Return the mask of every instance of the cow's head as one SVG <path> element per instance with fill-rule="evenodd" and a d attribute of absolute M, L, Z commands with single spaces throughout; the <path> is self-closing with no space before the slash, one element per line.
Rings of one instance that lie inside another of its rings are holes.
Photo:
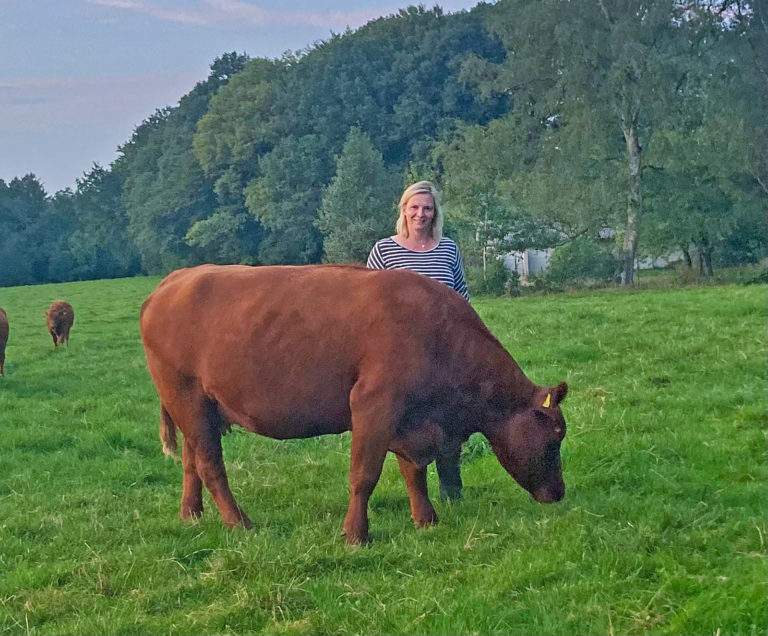
<path fill-rule="evenodd" d="M 519 484 L 529 492 L 537 502 L 552 503 L 561 500 L 566 492 L 562 477 L 560 457 L 560 446 L 566 432 L 566 424 L 559 406 L 569 390 L 565 381 L 555 387 L 539 387 L 536 391 L 533 403 L 529 406 L 513 415 L 489 437 L 492 448 L 500 462 Z"/>

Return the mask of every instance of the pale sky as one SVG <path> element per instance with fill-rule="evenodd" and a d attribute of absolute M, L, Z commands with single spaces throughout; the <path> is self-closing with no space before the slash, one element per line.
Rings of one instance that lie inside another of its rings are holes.
<path fill-rule="evenodd" d="M 0 179 L 7 181 L 34 172 L 50 195 L 66 187 L 75 188 L 76 180 L 98 163 L 106 168 L 117 156 L 117 147 L 129 139 L 135 127 L 158 108 L 175 105 L 200 80 L 207 78 L 211 62 L 225 52 L 236 51 L 254 57 L 278 58 L 286 51 L 300 51 L 349 27 L 354 29 L 375 18 L 390 15 L 416 1 L 382 0 L 49 0 L 0 0 L 0 93 Z M 477 0 L 440 0 L 422 3 L 429 8 L 438 3 L 447 13 L 475 7 Z"/>

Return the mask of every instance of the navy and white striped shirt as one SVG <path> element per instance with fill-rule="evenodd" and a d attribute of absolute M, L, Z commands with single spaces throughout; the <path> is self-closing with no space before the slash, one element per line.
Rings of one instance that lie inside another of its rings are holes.
<path fill-rule="evenodd" d="M 367 262 L 367 267 L 373 269 L 408 269 L 430 277 L 447 285 L 469 300 L 469 296 L 463 269 L 462 258 L 458 247 L 454 241 L 443 236 L 436 246 L 430 250 L 421 252 L 412 250 L 402 246 L 389 237 L 380 240 L 375 244 L 369 255 Z"/>

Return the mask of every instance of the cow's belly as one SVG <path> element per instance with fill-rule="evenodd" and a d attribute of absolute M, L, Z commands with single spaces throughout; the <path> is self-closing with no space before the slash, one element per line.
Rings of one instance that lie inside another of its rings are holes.
<path fill-rule="evenodd" d="M 320 417 L 316 414 L 303 416 L 298 414 L 283 418 L 274 416 L 267 419 L 251 416 L 239 423 L 245 428 L 259 434 L 276 439 L 293 439 L 313 437 L 328 434 L 340 434 L 350 429 L 350 418 L 345 418 L 340 414 L 334 417 Z"/>
<path fill-rule="evenodd" d="M 318 385 L 313 388 L 305 384 L 294 384 L 290 383 L 265 390 L 255 387 L 212 387 L 205 392 L 217 402 L 222 414 L 227 420 L 253 432 L 276 439 L 304 438 L 327 434 L 337 434 L 351 429 L 351 420 L 349 401 L 349 389 L 341 385 Z"/>

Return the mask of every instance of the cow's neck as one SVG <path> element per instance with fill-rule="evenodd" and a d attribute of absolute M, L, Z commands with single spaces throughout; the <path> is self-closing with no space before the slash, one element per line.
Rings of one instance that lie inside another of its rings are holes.
<path fill-rule="evenodd" d="M 465 376 L 468 387 L 479 387 L 486 413 L 483 419 L 489 423 L 530 406 L 536 391 L 536 385 L 530 381 L 513 358 L 489 332 L 488 337 L 467 345 L 472 347 L 474 354 L 464 359 L 477 360 L 476 364 L 464 368 L 462 372 Z"/>

